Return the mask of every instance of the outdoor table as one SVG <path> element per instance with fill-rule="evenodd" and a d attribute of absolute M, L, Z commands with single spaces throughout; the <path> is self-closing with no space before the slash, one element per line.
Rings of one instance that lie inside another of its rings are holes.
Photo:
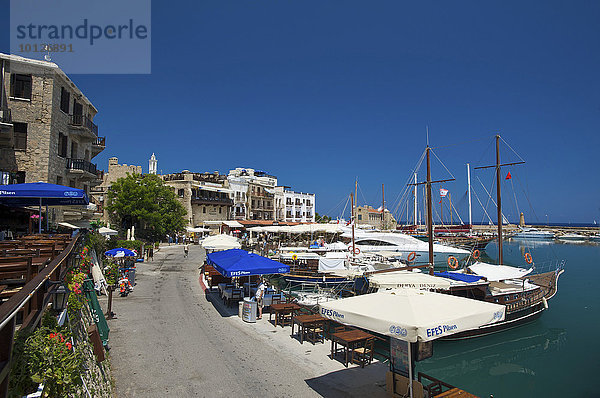
<path fill-rule="evenodd" d="M 291 335 L 293 338 L 294 332 L 295 324 L 298 324 L 298 332 L 300 339 L 300 343 L 303 344 L 304 339 L 307 329 L 321 327 L 321 329 L 324 329 L 324 325 L 329 320 L 318 314 L 308 314 L 306 315 L 297 315 L 293 317 L 292 321 L 292 325 Z"/>
<path fill-rule="evenodd" d="M 272 306 L 273 300 L 273 296 L 277 293 L 272 293 L 268 294 L 264 294 L 266 295 L 263 297 L 263 305 L 266 306 Z M 286 297 L 283 295 L 281 295 L 281 298 L 280 303 L 285 303 L 286 301 Z"/>
<path fill-rule="evenodd" d="M 229 304 L 233 297 L 233 293 L 236 291 L 239 291 L 241 296 L 241 289 L 237 288 L 228 288 L 223 290 L 223 294 L 222 295 L 224 303 L 226 301 L 229 306 Z"/>
<path fill-rule="evenodd" d="M 274 294 L 276 293 L 275 289 L 271 288 L 267 288 L 264 293 L 266 294 L 264 295 L 270 294 Z M 257 289 L 257 287 L 252 287 L 250 292 L 252 296 L 255 296 Z"/>
<path fill-rule="evenodd" d="M 374 336 L 370 334 L 358 329 L 343 331 L 332 334 L 331 341 L 331 359 L 333 360 L 335 351 L 337 350 L 337 343 L 344 347 L 345 355 L 345 367 L 348 367 L 348 355 L 351 350 L 358 344 L 365 341 L 369 338 Z"/>
<path fill-rule="evenodd" d="M 271 309 L 269 321 L 271 321 L 271 316 L 275 313 L 275 327 L 278 323 L 280 318 L 281 317 L 287 314 L 293 314 L 300 309 L 299 305 L 295 303 L 282 303 L 278 304 L 272 304 Z M 284 326 L 282 323 L 282 327 Z"/>

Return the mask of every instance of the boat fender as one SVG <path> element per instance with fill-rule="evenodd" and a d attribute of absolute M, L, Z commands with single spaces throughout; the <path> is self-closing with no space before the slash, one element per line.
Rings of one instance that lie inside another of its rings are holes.
<path fill-rule="evenodd" d="M 414 260 L 416 257 L 416 251 L 415 253 L 414 251 L 410 253 L 407 258 L 407 261 L 410 262 L 414 261 Z"/>
<path fill-rule="evenodd" d="M 528 264 L 531 264 L 533 262 L 532 257 L 530 253 L 526 253 L 525 255 L 525 259 Z"/>
<path fill-rule="evenodd" d="M 448 266 L 452 269 L 454 270 L 458 268 L 459 267 L 459 263 L 455 256 L 449 256 L 447 260 Z"/>
<path fill-rule="evenodd" d="M 545 309 L 548 309 L 548 305 L 547 301 L 545 297 L 542 297 L 542 302 Z"/>
<path fill-rule="evenodd" d="M 477 249 L 475 250 L 474 250 L 472 255 L 474 259 L 479 259 L 480 255 L 480 251 Z"/>

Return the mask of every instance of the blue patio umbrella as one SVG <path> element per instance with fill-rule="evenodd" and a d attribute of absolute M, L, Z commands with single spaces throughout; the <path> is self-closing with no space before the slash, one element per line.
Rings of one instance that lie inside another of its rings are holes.
<path fill-rule="evenodd" d="M 118 258 L 121 257 L 134 257 L 138 255 L 133 251 L 129 249 L 123 248 L 116 248 L 107 251 L 104 253 L 106 256 Z"/>
<path fill-rule="evenodd" d="M 226 250 L 207 254 L 207 263 L 211 265 L 220 273 L 226 277 L 235 277 L 257 275 L 279 274 L 290 273 L 290 266 L 256 254 L 250 253 L 244 250 L 238 249 Z"/>
<path fill-rule="evenodd" d="M 41 209 L 42 205 L 49 206 L 76 205 L 89 205 L 89 200 L 84 190 L 59 185 L 41 182 L 34 183 L 13 184 L 7 185 L 0 185 L 0 204 L 16 206 L 39 206 L 40 217 L 39 222 L 39 233 L 41 233 Z"/>

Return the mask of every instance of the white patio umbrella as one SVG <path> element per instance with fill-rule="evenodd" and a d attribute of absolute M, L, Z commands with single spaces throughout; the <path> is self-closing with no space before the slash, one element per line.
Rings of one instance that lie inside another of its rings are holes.
<path fill-rule="evenodd" d="M 237 249 L 241 248 L 241 244 L 239 243 L 238 239 L 232 236 L 228 235 L 221 234 L 219 235 L 209 236 L 202 241 L 202 247 L 208 250 L 220 250 Z"/>
<path fill-rule="evenodd" d="M 397 289 L 336 300 L 320 304 L 320 314 L 325 317 L 344 324 L 356 326 L 411 343 L 419 341 L 429 341 L 504 320 L 506 308 L 502 305 L 422 290 L 410 289 Z M 409 380 L 412 380 L 412 367 L 409 365 Z M 408 344 L 408 358 L 410 358 L 410 344 Z M 412 384 L 409 384 L 410 393 L 412 397 Z"/>
<path fill-rule="evenodd" d="M 98 229 L 98 233 L 104 236 L 106 236 L 117 235 L 118 233 L 119 232 L 106 227 L 102 227 Z"/>

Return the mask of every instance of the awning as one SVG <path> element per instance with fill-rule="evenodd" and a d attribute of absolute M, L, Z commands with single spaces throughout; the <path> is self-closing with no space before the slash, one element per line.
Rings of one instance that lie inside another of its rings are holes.
<path fill-rule="evenodd" d="M 409 289 L 394 290 L 363 295 L 336 300 L 320 304 L 320 315 L 344 324 L 360 327 L 378 333 L 411 342 L 422 341 L 428 341 L 473 329 L 503 320 L 505 315 L 505 306 L 491 303 L 423 290 Z"/>
<path fill-rule="evenodd" d="M 286 265 L 262 256 L 238 249 L 229 250 L 207 254 L 207 263 L 211 265 L 220 273 L 226 277 L 233 277 L 274 274 L 289 273 L 290 269 L 289 265 Z"/>
<path fill-rule="evenodd" d="M 186 231 L 192 233 L 208 232 L 212 231 L 208 228 L 198 227 L 192 228 L 194 227 L 186 227 Z"/>
<path fill-rule="evenodd" d="M 477 275 L 486 277 L 488 281 L 498 281 L 502 280 L 519 278 L 527 275 L 533 271 L 533 267 L 528 269 L 503 265 L 497 265 L 480 262 L 477 262 L 469 267 L 470 270 Z"/>
<path fill-rule="evenodd" d="M 393 271 L 377 274 L 373 274 L 368 277 L 369 281 L 369 285 L 380 289 L 399 288 L 428 289 L 449 289 L 451 285 L 449 280 L 439 277 L 433 276 L 420 272 L 415 272 L 403 270 Z"/>
<path fill-rule="evenodd" d="M 238 222 L 236 221 L 222 221 L 224 222 L 222 223 L 231 228 L 244 228 L 244 226 Z"/>
<path fill-rule="evenodd" d="M 227 221 L 223 220 L 219 220 L 215 221 L 203 221 L 203 224 L 206 225 L 221 225 L 225 223 Z"/>
<path fill-rule="evenodd" d="M 57 224 L 59 225 L 67 228 L 74 229 L 79 229 L 79 227 L 75 225 L 65 222 L 61 222 Z"/>

